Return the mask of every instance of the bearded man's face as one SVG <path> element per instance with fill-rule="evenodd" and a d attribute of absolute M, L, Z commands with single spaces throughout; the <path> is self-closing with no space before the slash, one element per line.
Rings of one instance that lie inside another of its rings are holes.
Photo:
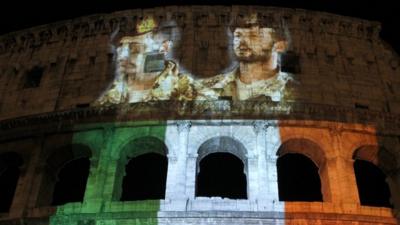
<path fill-rule="evenodd" d="M 233 34 L 233 39 L 234 51 L 237 58 L 240 61 L 252 62 L 257 61 L 264 61 L 268 60 L 271 56 L 272 51 L 275 41 L 273 37 L 273 30 L 270 28 L 248 27 L 250 28 L 236 28 Z"/>

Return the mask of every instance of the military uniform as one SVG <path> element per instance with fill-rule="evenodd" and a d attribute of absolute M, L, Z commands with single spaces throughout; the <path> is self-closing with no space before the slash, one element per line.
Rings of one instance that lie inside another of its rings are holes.
<path fill-rule="evenodd" d="M 231 96 L 233 100 L 243 100 L 254 99 L 259 97 L 264 96 L 270 97 L 273 101 L 281 101 L 285 94 L 285 86 L 287 82 L 292 79 L 290 75 L 284 72 L 280 72 L 275 76 L 269 79 L 265 80 L 254 81 L 250 84 L 246 84 L 240 81 L 239 76 L 239 70 L 238 68 L 229 73 L 217 75 L 211 78 L 204 79 L 199 81 L 198 88 L 198 93 L 210 93 L 203 95 L 211 99 L 217 99 L 220 97 L 224 97 Z"/>

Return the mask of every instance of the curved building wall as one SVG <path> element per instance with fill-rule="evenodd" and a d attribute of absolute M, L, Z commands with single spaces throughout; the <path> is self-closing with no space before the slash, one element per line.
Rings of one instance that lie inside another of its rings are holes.
<path fill-rule="evenodd" d="M 16 152 L 23 160 L 10 209 L 0 215 L 0 224 L 283 224 L 396 224 L 400 205 L 399 152 L 400 143 L 399 96 L 399 59 L 395 52 L 379 38 L 380 25 L 372 22 L 324 13 L 279 8 L 232 6 L 204 6 L 172 7 L 134 10 L 84 17 L 11 33 L 0 37 L 0 128 L 0 174 L 8 165 L 3 153 Z M 246 183 L 246 199 L 196 196 L 196 182 L 202 158 L 217 152 L 232 154 L 242 162 Z M 165 198 L 160 200 L 120 201 L 126 165 L 130 159 L 150 152 L 168 157 Z M 318 169 L 321 186 L 322 202 L 279 201 L 277 160 L 287 154 L 302 154 L 312 161 Z M 393 208 L 361 205 L 353 164 L 356 159 L 370 162 L 385 174 Z M 53 207 L 51 200 L 60 170 L 68 163 L 78 158 L 90 158 L 90 168 L 83 200 Z"/>
<path fill-rule="evenodd" d="M 232 27 L 257 23 L 262 27 L 273 28 L 285 38 L 286 50 L 296 56 L 295 65 L 288 66 L 291 71 L 295 70 L 294 81 L 287 84 L 287 89 L 292 91 L 287 101 L 344 106 L 352 108 L 359 107 L 381 112 L 398 112 L 397 92 L 398 86 L 398 57 L 378 36 L 380 28 L 379 24 L 367 21 L 328 14 L 289 9 L 254 7 L 237 7 L 171 7 L 142 10 L 123 11 L 105 15 L 96 15 L 39 27 L 8 34 L 1 37 L 0 57 L 2 99 L 2 118 L 7 118 L 74 108 L 86 104 L 91 104 L 107 90 L 116 76 L 117 58 L 121 59 L 121 47 L 123 43 L 142 42 L 141 48 L 155 48 L 156 44 L 148 44 L 142 34 L 151 29 L 146 27 L 150 20 L 158 29 L 159 35 L 155 34 L 153 42 L 164 40 L 172 41 L 172 50 L 166 55 L 179 64 L 180 71 L 197 79 L 211 77 L 220 74 L 231 72 L 237 63 L 232 53 Z M 36 67 L 41 68 L 43 72 L 39 84 L 27 84 L 26 75 Z M 157 45 L 157 52 L 162 50 Z M 135 65 L 140 68 L 145 65 Z M 129 42 L 129 38 L 136 39 Z"/>

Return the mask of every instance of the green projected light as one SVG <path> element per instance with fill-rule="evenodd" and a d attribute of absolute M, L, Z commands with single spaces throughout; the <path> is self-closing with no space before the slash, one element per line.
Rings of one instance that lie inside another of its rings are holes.
<path fill-rule="evenodd" d="M 85 195 L 83 203 L 70 203 L 57 207 L 56 214 L 51 217 L 50 224 L 55 225 L 64 225 L 81 224 L 86 221 L 84 224 L 99 224 L 94 221 L 101 221 L 101 224 L 117 224 L 117 220 L 123 224 L 157 224 L 157 213 L 160 208 L 160 200 L 130 201 L 123 202 L 119 200 L 122 190 L 122 179 L 125 173 L 125 166 L 129 158 L 150 152 L 159 151 L 166 155 L 165 148 L 160 150 L 160 146 L 155 145 L 151 142 L 142 141 L 149 137 L 157 139 L 164 143 L 166 128 L 165 124 L 161 122 L 151 121 L 145 122 L 131 122 L 115 124 L 92 124 L 87 126 L 96 128 L 89 131 L 80 132 L 76 132 L 73 137 L 71 144 L 79 144 L 87 146 L 92 150 L 91 167 L 86 187 Z M 82 126 L 76 127 L 78 130 L 86 126 Z"/>

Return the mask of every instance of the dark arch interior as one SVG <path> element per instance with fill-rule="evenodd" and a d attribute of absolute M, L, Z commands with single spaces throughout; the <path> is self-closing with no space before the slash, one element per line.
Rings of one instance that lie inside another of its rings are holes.
<path fill-rule="evenodd" d="M 321 190 L 321 183 L 318 171 L 318 167 L 307 157 L 301 154 L 287 154 L 278 158 L 277 163 L 278 178 L 279 196 L 280 201 L 323 201 Z"/>
<path fill-rule="evenodd" d="M 246 199 L 247 197 L 246 175 L 244 173 L 244 166 L 241 160 L 232 154 L 228 153 L 212 153 L 203 158 L 200 162 L 200 170 L 197 176 L 196 189 L 196 196 L 214 197 L 218 196 L 219 197 L 234 199 Z"/>
<path fill-rule="evenodd" d="M 64 165 L 58 174 L 58 179 L 55 185 L 53 194 L 52 205 L 62 205 L 69 202 L 82 202 L 83 200 L 90 167 L 90 160 L 86 157 L 73 160 Z"/>
<path fill-rule="evenodd" d="M 121 201 L 126 201 L 156 199 L 165 199 L 165 194 L 167 171 L 168 160 L 165 156 L 155 153 L 147 153 L 142 155 L 132 158 L 126 166 L 126 174 L 123 179 Z"/>
<path fill-rule="evenodd" d="M 17 153 L 12 152 L 8 153 L 0 154 L 0 213 L 4 213 L 9 211 L 11 206 L 17 185 L 20 174 L 20 170 L 19 168 L 23 162 L 21 157 Z"/>
<path fill-rule="evenodd" d="M 361 160 L 355 160 L 354 165 L 355 174 L 357 183 L 360 201 L 362 205 L 374 206 L 385 207 L 393 207 L 390 203 L 390 191 L 388 186 L 385 180 L 387 178 L 382 171 L 376 166 L 372 163 L 367 161 Z"/>

